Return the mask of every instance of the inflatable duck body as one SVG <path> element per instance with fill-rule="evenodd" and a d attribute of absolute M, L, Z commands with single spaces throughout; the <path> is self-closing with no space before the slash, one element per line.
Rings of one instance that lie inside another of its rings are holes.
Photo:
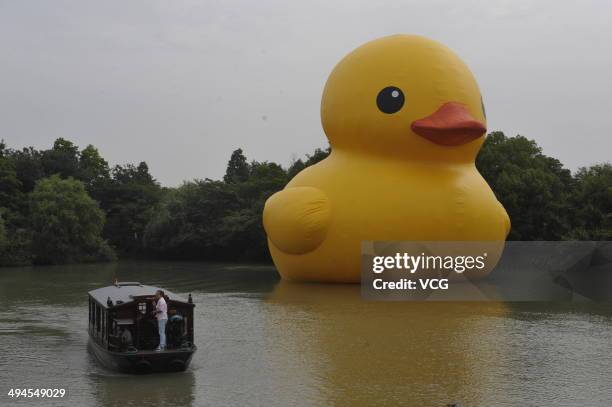
<path fill-rule="evenodd" d="M 508 215 L 476 168 L 475 159 L 486 134 L 485 113 L 478 85 L 467 66 L 449 49 L 439 43 L 419 36 L 395 35 L 367 43 L 346 56 L 333 70 L 324 89 L 321 107 L 322 125 L 332 148 L 328 158 L 300 172 L 284 189 L 269 198 L 264 208 L 263 219 L 272 258 L 282 277 L 289 280 L 323 282 L 360 282 L 361 241 L 504 241 L 511 227 Z"/>

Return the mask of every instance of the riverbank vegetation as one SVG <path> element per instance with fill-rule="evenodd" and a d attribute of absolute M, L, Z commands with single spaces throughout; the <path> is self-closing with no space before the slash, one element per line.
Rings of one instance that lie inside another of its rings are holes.
<path fill-rule="evenodd" d="M 266 199 L 281 188 L 301 170 L 325 158 L 330 149 L 318 149 L 303 159 L 295 160 L 288 169 L 272 162 L 249 162 L 241 149 L 231 154 L 224 177 L 220 180 L 202 179 L 185 182 L 177 188 L 163 188 L 152 176 L 146 163 L 110 166 L 93 145 L 81 150 L 69 140 L 59 138 L 49 150 L 37 150 L 33 148 L 13 149 L 0 142 L 0 265 L 37 264 L 112 260 L 117 257 L 145 257 L 170 259 L 245 260 L 270 260 L 260 216 Z M 506 137 L 502 132 L 493 132 L 487 138 L 477 160 L 477 166 L 513 219 L 510 240 L 612 240 L 612 165 L 606 163 L 580 169 L 573 174 L 556 159 L 545 155 L 535 142 L 522 136 Z"/>

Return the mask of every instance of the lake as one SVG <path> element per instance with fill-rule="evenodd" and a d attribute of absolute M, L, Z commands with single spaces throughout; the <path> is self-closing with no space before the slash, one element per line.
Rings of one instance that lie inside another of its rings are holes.
<path fill-rule="evenodd" d="M 494 303 L 372 302 L 362 301 L 358 285 L 289 284 L 279 281 L 273 266 L 218 263 L 123 261 L 118 263 L 0 269 L 0 405 L 91 406 L 397 406 L 441 406 L 458 401 L 463 406 L 612 406 L 612 309 L 611 305 L 530 303 Z M 116 275 L 121 281 L 134 281 L 161 286 L 184 296 L 191 293 L 196 304 L 195 328 L 198 350 L 189 369 L 182 373 L 133 376 L 103 370 L 87 352 L 87 290 L 110 284 Z M 8 390 L 12 388 L 64 388 L 67 392 L 65 399 L 9 399 Z"/>

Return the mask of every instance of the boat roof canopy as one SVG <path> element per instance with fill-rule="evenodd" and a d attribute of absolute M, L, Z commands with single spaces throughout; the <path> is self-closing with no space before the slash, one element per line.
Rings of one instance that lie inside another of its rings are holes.
<path fill-rule="evenodd" d="M 88 293 L 92 298 L 105 308 L 109 308 L 107 302 L 109 298 L 112 302 L 112 306 L 122 305 L 133 302 L 138 297 L 147 297 L 154 296 L 157 290 L 163 290 L 165 295 L 171 300 L 185 303 L 189 303 L 186 300 L 171 292 L 159 287 L 146 285 L 136 282 L 118 282 L 110 286 L 103 287 L 93 290 Z"/>

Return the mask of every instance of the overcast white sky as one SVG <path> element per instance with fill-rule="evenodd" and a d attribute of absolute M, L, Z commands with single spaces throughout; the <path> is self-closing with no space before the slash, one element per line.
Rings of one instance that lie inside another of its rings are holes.
<path fill-rule="evenodd" d="M 154 176 L 167 186 L 178 185 L 184 179 L 221 177 L 232 149 L 242 146 L 249 159 L 275 161 L 286 165 L 292 160 L 327 144 L 319 119 L 320 96 L 328 73 L 344 55 L 367 40 L 395 33 L 421 34 L 445 43 L 457 52 L 474 71 L 484 97 L 491 130 L 502 130 L 509 135 L 521 134 L 537 140 L 547 154 L 560 158 L 570 169 L 612 159 L 612 1 L 509 0 L 353 1 L 245 1 L 125 1 L 56 1 L 0 0 L 0 136 L 12 147 L 48 148 L 56 137 L 66 137 L 82 147 L 93 143 L 111 164 L 147 161 Z"/>

